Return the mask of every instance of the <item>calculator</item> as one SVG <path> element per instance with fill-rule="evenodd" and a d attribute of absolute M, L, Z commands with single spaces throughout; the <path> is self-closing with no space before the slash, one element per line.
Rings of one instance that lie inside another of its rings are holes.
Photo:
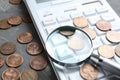
<path fill-rule="evenodd" d="M 93 53 L 96 56 L 91 57 L 91 61 L 90 62 L 94 64 L 94 62 L 97 63 L 94 65 L 97 66 L 99 68 L 99 74 L 97 78 L 97 80 L 105 80 L 113 78 L 111 77 L 113 76 L 120 79 L 118 75 L 116 74 L 120 74 L 120 61 L 119 57 L 115 55 L 113 58 L 109 59 L 99 56 L 98 57 L 98 52 L 97 50 L 100 45 L 106 44 L 112 46 L 113 48 L 117 46 L 120 43 L 112 43 L 105 38 L 105 34 L 107 33 L 96 28 L 96 23 L 97 21 L 102 19 L 106 20 L 110 22 L 112 26 L 111 30 L 113 30 L 119 32 L 120 32 L 120 19 L 119 17 L 111 7 L 106 0 L 23 0 L 29 12 L 35 27 L 40 39 L 41 40 L 44 47 L 46 48 L 45 45 L 48 35 L 57 28 L 58 28 L 61 26 L 75 26 L 73 23 L 73 19 L 76 17 L 81 16 L 86 17 L 89 23 L 88 22 L 88 27 L 93 28 L 96 32 L 97 36 L 93 41 L 92 39 L 93 45 L 93 49 L 94 47 Z M 75 68 L 67 68 L 63 66 L 62 67 L 57 64 L 50 59 L 49 59 L 52 65 L 58 79 L 59 80 L 84 80 L 80 75 L 80 66 Z M 98 66 L 96 64 L 99 64 L 101 66 Z"/>

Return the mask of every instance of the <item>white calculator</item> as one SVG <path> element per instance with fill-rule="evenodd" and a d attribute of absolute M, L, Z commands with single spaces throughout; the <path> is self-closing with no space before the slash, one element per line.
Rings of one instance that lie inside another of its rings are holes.
<path fill-rule="evenodd" d="M 105 33 L 107 32 L 100 31 L 100 30 L 96 28 L 96 23 L 97 21 L 102 19 L 106 20 L 110 22 L 112 26 L 112 30 L 114 30 L 120 32 L 120 19 L 113 9 L 111 7 L 106 0 L 24 0 L 24 4 L 25 3 L 30 14 L 36 29 L 43 44 L 45 47 L 45 43 L 48 36 L 52 31 L 61 26 L 65 26 L 67 25 L 72 26 L 76 26 L 73 24 L 73 20 L 75 17 L 82 16 L 86 17 L 89 23 L 89 27 L 94 29 L 96 31 L 97 35 L 97 36 L 93 41 L 92 39 L 94 51 L 93 52 L 94 54 L 98 54 L 97 52 L 97 48 L 101 45 L 106 44 L 110 45 L 113 47 L 114 47 L 120 43 L 116 44 L 109 42 L 105 37 Z M 100 65 L 102 65 L 102 69 L 101 67 L 100 70 L 97 80 L 108 80 L 108 77 L 113 76 L 115 72 L 115 77 L 117 73 L 118 75 L 120 71 L 120 61 L 119 57 L 116 56 L 111 59 L 107 59 L 102 57 L 98 57 L 101 59 L 99 59 L 96 57 L 91 57 L 91 61 L 92 60 Z M 72 69 L 70 68 L 63 67 L 60 69 L 59 69 L 57 64 L 51 61 L 51 59 L 50 58 L 51 64 L 52 64 L 58 80 L 84 80 L 80 75 L 79 71 L 79 67 L 73 68 Z M 109 70 L 107 71 L 105 70 Z M 110 70 L 110 73 L 109 71 Z"/>

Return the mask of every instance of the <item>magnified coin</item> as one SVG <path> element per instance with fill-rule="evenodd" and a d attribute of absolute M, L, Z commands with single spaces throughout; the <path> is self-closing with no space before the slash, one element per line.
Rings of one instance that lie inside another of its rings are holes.
<path fill-rule="evenodd" d="M 65 36 L 70 36 L 74 34 L 76 32 L 73 30 L 62 30 L 58 31 L 61 32 L 59 33 Z"/>
<path fill-rule="evenodd" d="M 6 58 L 6 62 L 8 66 L 12 67 L 16 67 L 20 66 L 23 62 L 23 58 L 22 55 L 18 54 L 20 53 L 15 53 L 11 55 L 10 55 Z"/>
<path fill-rule="evenodd" d="M 22 71 L 21 75 L 20 80 L 38 80 L 38 73 L 35 71 L 31 69 L 26 69 Z"/>
<path fill-rule="evenodd" d="M 114 49 L 110 46 L 108 45 L 101 45 L 98 49 L 98 53 L 102 56 L 106 58 L 110 58 L 114 57 L 115 53 Z"/>
<path fill-rule="evenodd" d="M 32 41 L 33 37 L 31 33 L 29 32 L 23 32 L 19 34 L 17 40 L 21 43 L 28 43 Z"/>
<path fill-rule="evenodd" d="M 71 36 L 68 40 L 68 45 L 71 49 L 78 50 L 82 49 L 84 47 L 84 43 L 83 39 L 79 36 Z"/>
<path fill-rule="evenodd" d="M 22 20 L 20 16 L 12 16 L 8 18 L 8 23 L 12 25 L 18 25 L 22 23 Z"/>
<path fill-rule="evenodd" d="M 15 68 L 8 68 L 4 71 L 3 71 L 2 75 L 2 79 L 5 80 L 18 80 L 20 78 L 20 74 L 19 70 L 18 70 Z"/>
<path fill-rule="evenodd" d="M 88 34 L 91 39 L 95 39 L 96 35 L 96 33 L 94 29 L 90 28 L 84 28 L 83 30 Z"/>
<path fill-rule="evenodd" d="M 27 52 L 32 55 L 36 55 L 42 52 L 43 51 L 43 47 L 42 44 L 41 44 L 37 42 L 32 42 L 28 44 L 27 47 Z"/>
<path fill-rule="evenodd" d="M 80 75 L 86 80 L 95 80 L 97 77 L 99 72 L 97 68 L 94 67 L 90 64 L 87 63 L 83 65 L 80 69 Z"/>
<path fill-rule="evenodd" d="M 109 21 L 105 20 L 99 20 L 96 24 L 96 26 L 99 30 L 103 31 L 107 31 L 111 29 L 111 23 Z"/>
<path fill-rule="evenodd" d="M 0 21 L 0 28 L 3 29 L 7 29 L 12 27 L 9 23 L 8 25 L 7 19 L 3 19 L 1 20 Z"/>
<path fill-rule="evenodd" d="M 116 55 L 120 57 L 120 44 L 115 47 L 115 51 Z"/>
<path fill-rule="evenodd" d="M 12 4 L 20 4 L 22 0 L 10 0 L 8 1 Z"/>
<path fill-rule="evenodd" d="M 44 69 L 47 65 L 47 60 L 42 56 L 35 56 L 35 57 L 31 59 L 30 64 L 31 67 L 36 70 L 40 70 Z"/>
<path fill-rule="evenodd" d="M 0 57 L 0 67 L 2 67 L 4 63 L 4 59 L 1 55 Z"/>
<path fill-rule="evenodd" d="M 15 52 L 16 50 L 16 45 L 14 43 L 10 42 L 7 42 L 3 43 L 0 47 L 0 49 L 1 53 L 6 54 L 11 54 Z"/>
<path fill-rule="evenodd" d="M 87 26 L 88 25 L 88 21 L 85 17 L 81 16 L 79 17 L 75 17 L 73 20 L 73 24 L 78 27 L 81 28 L 83 28 Z"/>
<path fill-rule="evenodd" d="M 120 33 L 115 31 L 108 31 L 106 35 L 106 38 L 111 42 L 116 43 L 120 42 Z"/>

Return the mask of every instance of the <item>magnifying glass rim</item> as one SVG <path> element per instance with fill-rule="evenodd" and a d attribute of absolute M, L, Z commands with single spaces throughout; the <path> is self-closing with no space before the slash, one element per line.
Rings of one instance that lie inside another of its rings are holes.
<path fill-rule="evenodd" d="M 63 66 L 70 67 L 74 67 L 79 65 L 83 63 L 84 61 L 85 63 L 85 60 L 89 59 L 92 53 L 93 49 L 93 44 L 91 39 L 87 33 L 81 29 L 73 26 L 61 26 L 57 28 L 52 31 L 48 36 L 46 40 L 45 46 L 48 54 L 50 57 L 54 62 Z M 50 55 L 48 50 L 47 47 L 47 42 L 49 38 L 52 34 L 53 33 L 58 30 L 61 30 L 67 29 L 67 28 L 72 30 L 74 27 L 74 30 L 79 30 L 85 34 L 89 39 L 91 43 L 91 48 L 89 53 L 90 53 L 89 57 L 88 57 L 84 60 L 79 62 L 73 63 L 65 63 L 57 60 Z M 64 28 L 65 29 L 63 29 L 63 28 Z"/>

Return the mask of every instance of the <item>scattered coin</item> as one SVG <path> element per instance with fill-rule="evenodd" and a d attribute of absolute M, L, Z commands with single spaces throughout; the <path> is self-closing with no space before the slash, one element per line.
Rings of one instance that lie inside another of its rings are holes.
<path fill-rule="evenodd" d="M 19 34 L 17 40 L 21 43 L 28 43 L 32 41 L 33 37 L 31 33 L 29 32 L 23 32 Z"/>
<path fill-rule="evenodd" d="M 88 21 L 85 17 L 81 16 L 79 17 L 75 17 L 73 20 L 73 24 L 78 27 L 81 28 L 87 27 L 88 23 Z"/>
<path fill-rule="evenodd" d="M 99 20 L 96 24 L 96 26 L 99 30 L 103 31 L 107 31 L 111 29 L 111 23 L 109 21 L 105 20 Z"/>
<path fill-rule="evenodd" d="M 118 57 L 120 57 L 120 44 L 115 47 L 115 52 Z"/>
<path fill-rule="evenodd" d="M 83 39 L 79 36 L 71 36 L 68 40 L 68 45 L 71 49 L 78 50 L 82 49 L 84 47 L 84 43 Z"/>
<path fill-rule="evenodd" d="M 20 16 L 12 16 L 8 18 L 8 22 L 9 24 L 15 26 L 13 25 L 18 25 L 22 23 L 22 20 Z"/>
<path fill-rule="evenodd" d="M 10 42 L 6 42 L 2 44 L 0 48 L 1 53 L 6 54 L 11 54 L 15 52 L 16 50 L 16 45 L 14 43 Z"/>
<path fill-rule="evenodd" d="M 7 29 L 12 27 L 9 23 L 8 25 L 7 19 L 3 19 L 1 20 L 0 21 L 0 28 L 3 29 Z"/>
<path fill-rule="evenodd" d="M 26 23 L 31 23 L 32 21 L 29 15 L 24 15 L 26 16 L 22 16 L 22 21 Z"/>
<path fill-rule="evenodd" d="M 42 52 L 43 51 L 43 47 L 41 43 L 36 42 L 32 42 L 28 44 L 27 47 L 27 52 L 32 55 L 36 55 Z"/>
<path fill-rule="evenodd" d="M 35 56 L 35 57 L 31 59 L 30 64 L 31 67 L 36 70 L 43 70 L 47 65 L 47 60 L 42 56 Z"/>
<path fill-rule="evenodd" d="M 22 71 L 21 75 L 20 80 L 38 80 L 38 73 L 35 71 L 31 69 L 26 69 Z"/>
<path fill-rule="evenodd" d="M 101 45 L 98 49 L 98 53 L 102 56 L 106 58 L 110 58 L 114 57 L 115 53 L 114 49 L 110 46 L 108 45 Z"/>
<path fill-rule="evenodd" d="M 6 62 L 8 66 L 12 67 L 16 67 L 20 66 L 23 62 L 23 58 L 22 55 L 18 54 L 19 53 L 15 53 L 11 55 L 10 55 L 6 58 Z"/>
<path fill-rule="evenodd" d="M 80 69 L 80 75 L 86 80 L 95 80 L 97 77 L 99 72 L 97 68 L 94 67 L 90 64 L 87 63 L 83 65 Z"/>
<path fill-rule="evenodd" d="M 65 36 L 70 36 L 74 34 L 75 30 L 61 30 L 59 31 L 60 33 L 61 34 Z"/>
<path fill-rule="evenodd" d="M 96 35 L 96 33 L 94 29 L 90 28 L 84 28 L 83 30 L 88 34 L 91 39 L 95 39 Z"/>
<path fill-rule="evenodd" d="M 19 80 L 20 76 L 20 74 L 19 70 L 18 70 L 15 68 L 8 68 L 4 71 L 3 71 L 2 75 L 2 79 L 5 80 Z"/>
<path fill-rule="evenodd" d="M 115 43 L 119 43 L 120 41 L 120 33 L 115 31 L 108 31 L 106 35 L 107 40 L 109 40 L 111 42 Z"/>
<path fill-rule="evenodd" d="M 12 4 L 20 4 L 22 0 L 10 0 L 8 1 Z"/>
<path fill-rule="evenodd" d="M 0 66 L 1 68 L 4 64 L 4 59 L 1 55 L 0 57 Z"/>

